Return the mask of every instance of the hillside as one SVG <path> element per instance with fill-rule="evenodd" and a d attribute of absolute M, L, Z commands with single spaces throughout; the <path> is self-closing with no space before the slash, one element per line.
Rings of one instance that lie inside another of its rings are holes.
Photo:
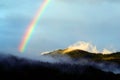
<path fill-rule="evenodd" d="M 89 79 L 94 80 L 119 80 L 120 76 L 119 74 L 114 74 L 110 72 L 105 72 L 101 70 L 91 66 L 85 66 L 74 64 L 75 65 L 64 63 L 53 63 L 37 61 L 32 60 L 23 58 L 15 57 L 17 56 L 7 55 L 1 55 L 0 58 L 0 78 L 3 80 L 7 79 L 8 80 L 8 78 L 11 79 L 19 80 L 20 78 L 20 80 L 25 79 L 36 80 L 34 79 L 39 80 L 51 80 L 49 79 L 56 80 L 91 80 Z"/>
<path fill-rule="evenodd" d="M 120 64 L 120 52 L 119 52 L 108 54 L 95 53 L 91 53 L 86 51 L 75 49 L 77 50 L 62 49 L 64 50 L 61 49 L 54 51 L 47 54 L 45 55 L 57 56 L 55 55 L 59 56 L 57 55 L 62 56 L 66 55 L 72 58 L 73 59 L 85 58 L 90 60 L 99 62 L 102 61 L 112 62 Z"/>

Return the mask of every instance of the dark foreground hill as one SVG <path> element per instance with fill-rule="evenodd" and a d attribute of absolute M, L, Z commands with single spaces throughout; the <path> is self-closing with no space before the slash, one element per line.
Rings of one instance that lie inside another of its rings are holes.
<path fill-rule="evenodd" d="M 22 79 L 30 80 L 28 79 L 37 80 L 120 80 L 120 75 L 118 74 L 114 74 L 110 72 L 106 72 L 102 71 L 101 70 L 91 66 L 80 65 L 76 64 L 72 65 L 74 64 L 60 63 L 52 63 L 36 61 L 26 59 L 17 57 L 16 56 L 6 55 L 8 56 L 4 55 L 0 55 L 0 80 L 8 79 L 11 80 L 13 79 L 18 80 L 24 80 Z"/>

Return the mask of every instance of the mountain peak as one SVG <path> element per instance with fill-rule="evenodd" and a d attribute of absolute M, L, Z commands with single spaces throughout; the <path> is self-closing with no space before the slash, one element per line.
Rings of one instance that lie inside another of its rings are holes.
<path fill-rule="evenodd" d="M 65 49 L 59 49 L 51 52 L 47 52 L 49 53 L 43 55 L 47 55 L 54 56 L 58 57 L 58 55 L 62 55 L 62 56 L 66 55 L 73 59 L 75 59 L 84 58 L 89 59 L 93 61 L 106 61 L 111 62 L 120 63 L 120 52 L 109 54 L 94 53 L 93 53 L 78 49 L 73 49 L 67 48 Z"/>

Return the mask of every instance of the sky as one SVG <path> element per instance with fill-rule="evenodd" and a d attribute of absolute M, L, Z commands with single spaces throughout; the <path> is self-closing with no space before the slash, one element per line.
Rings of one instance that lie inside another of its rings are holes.
<path fill-rule="evenodd" d="M 45 10 L 43 15 L 39 20 L 32 35 L 26 48 L 24 54 L 32 54 L 32 55 L 41 53 L 41 52 L 54 50 L 57 49 L 62 49 L 67 47 L 79 41 L 83 41 L 90 42 L 97 46 L 100 49 L 105 48 L 116 49 L 114 50 L 120 51 L 120 47 L 119 43 L 120 39 L 120 21 L 120 4 L 119 0 L 51 0 L 49 4 Z M 42 5 L 43 1 L 44 0 L 1 0 L 0 3 L 0 52 L 15 54 L 21 54 L 18 50 L 21 40 L 25 33 L 26 29 L 32 20 L 35 15 L 37 10 L 38 10 L 40 5 Z"/>

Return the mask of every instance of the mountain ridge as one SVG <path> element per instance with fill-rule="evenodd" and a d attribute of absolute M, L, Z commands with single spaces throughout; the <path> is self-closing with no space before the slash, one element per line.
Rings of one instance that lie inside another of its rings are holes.
<path fill-rule="evenodd" d="M 96 53 L 88 52 L 83 50 L 77 49 L 72 50 L 66 49 L 60 49 L 53 51 L 46 54 L 42 54 L 44 55 L 48 55 L 55 56 L 59 55 L 63 56 L 66 55 L 73 59 L 85 58 L 88 59 L 95 61 L 103 61 L 114 62 L 120 64 L 120 52 L 117 52 L 109 54 Z"/>

